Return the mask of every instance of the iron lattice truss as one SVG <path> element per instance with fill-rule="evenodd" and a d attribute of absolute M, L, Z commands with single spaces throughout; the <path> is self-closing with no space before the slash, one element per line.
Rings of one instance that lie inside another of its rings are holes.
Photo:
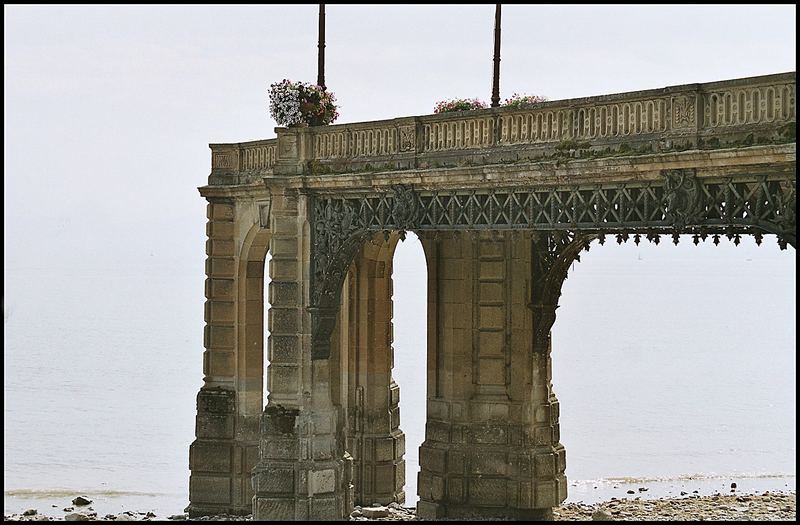
<path fill-rule="evenodd" d="M 547 237 L 567 235 L 585 245 L 592 239 L 615 235 L 619 243 L 631 238 L 638 243 L 643 237 L 658 244 L 661 235 L 671 235 L 676 244 L 680 234 L 692 234 L 695 244 L 709 237 L 716 243 L 723 234 L 738 244 L 741 234 L 752 234 L 760 245 L 764 234 L 775 234 L 782 249 L 796 243 L 796 179 L 794 174 L 722 179 L 697 178 L 693 169 L 663 170 L 661 180 L 603 185 L 582 185 L 551 187 L 496 188 L 488 187 L 463 190 L 421 190 L 399 185 L 381 193 L 318 194 L 312 196 L 313 223 L 312 254 L 313 274 L 312 303 L 317 311 L 330 311 L 338 306 L 339 294 L 347 269 L 365 239 L 376 232 L 405 231 L 423 232 L 520 230 Z"/>

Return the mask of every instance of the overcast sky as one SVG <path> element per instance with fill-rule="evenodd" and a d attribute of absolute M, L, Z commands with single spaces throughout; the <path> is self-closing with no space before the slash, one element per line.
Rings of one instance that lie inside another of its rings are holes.
<path fill-rule="evenodd" d="M 205 204 L 196 191 L 209 176 L 210 142 L 234 142 L 273 137 L 275 125 L 267 112 L 267 85 L 284 78 L 314 82 L 316 78 L 317 6 L 4 6 L 4 267 L 51 265 L 99 265 L 181 261 L 202 275 Z M 503 8 L 501 97 L 515 92 L 548 96 L 551 100 L 783 72 L 795 70 L 796 6 L 507 6 Z M 493 6 L 327 6 L 326 81 L 341 105 L 339 123 L 428 114 L 438 100 L 455 97 L 491 98 Z"/>
<path fill-rule="evenodd" d="M 142 466 L 163 457 L 164 478 L 185 480 L 186 448 L 193 434 L 195 394 L 201 383 L 206 204 L 197 191 L 211 171 L 208 144 L 273 138 L 275 124 L 268 114 L 268 85 L 286 78 L 314 83 L 317 72 L 317 6 L 248 6 L 4 6 L 4 312 L 15 310 L 8 332 L 15 336 L 4 348 L 6 376 L 20 377 L 17 400 L 58 413 L 56 429 L 42 438 L 35 409 L 17 418 L 15 458 L 36 441 L 62 465 L 61 445 L 73 459 L 115 446 L 133 458 L 142 449 Z M 507 6 L 503 8 L 501 98 L 516 93 L 542 95 L 554 100 L 795 71 L 796 6 Z M 596 394 L 621 377 L 612 359 L 606 369 L 583 369 L 558 361 L 580 355 L 587 341 L 608 352 L 623 350 L 626 364 L 637 345 L 636 315 L 664 331 L 664 348 L 704 348 L 702 340 L 725 341 L 701 322 L 716 314 L 720 333 L 753 332 L 752 310 L 780 327 L 755 336 L 773 365 L 794 371 L 795 251 L 779 252 L 772 235 L 757 254 L 750 238 L 741 247 L 670 245 L 593 249 L 578 267 L 612 268 L 604 274 L 575 271 L 565 286 L 555 337 L 561 347 L 578 351 L 553 353 L 560 384 L 587 385 Z M 326 83 L 339 100 L 340 123 L 430 114 L 437 101 L 458 97 L 490 99 L 494 5 L 474 6 L 327 6 Z M 399 247 L 395 265 L 397 308 L 396 348 L 417 352 L 416 363 L 423 359 L 425 270 L 420 248 L 411 241 Z M 602 412 L 576 400 L 578 389 L 564 389 L 564 441 L 571 454 L 608 453 L 608 449 L 575 447 L 577 414 Z M 420 369 L 413 359 L 397 360 L 404 407 L 424 407 L 424 388 L 407 388 Z M 106 405 L 127 419 L 97 431 L 83 424 L 82 411 Z M 410 466 L 423 433 L 422 419 L 404 418 Z M 682 418 L 679 439 L 665 439 L 665 445 L 630 436 L 668 456 L 687 444 Z M 718 271 L 735 257 L 752 263 L 749 277 Z M 639 249 L 647 262 L 656 252 L 668 262 L 649 274 L 636 267 Z M 75 402 L 69 384 L 95 377 L 85 403 Z M 692 279 L 661 287 L 663 274 L 688 269 Z M 612 342 L 582 331 L 590 319 L 601 325 Z M 119 429 L 141 431 L 142 440 L 120 441 Z M 666 368 L 644 358 L 634 363 L 661 371 Z M 617 412 L 625 407 L 615 398 L 603 408 Z M 689 259 L 677 270 L 667 264 L 681 257 Z M 414 470 L 408 470 L 409 494 L 414 494 Z M 148 431 L 154 421 L 169 421 L 154 433 Z M 645 401 L 646 391 L 624 394 Z M 656 420 L 668 420 L 654 403 Z M 157 440 L 163 455 L 148 450 Z M 736 404 L 744 385 L 735 384 Z M 656 359 L 674 352 L 652 352 Z M 733 366 L 727 356 L 720 366 Z"/>

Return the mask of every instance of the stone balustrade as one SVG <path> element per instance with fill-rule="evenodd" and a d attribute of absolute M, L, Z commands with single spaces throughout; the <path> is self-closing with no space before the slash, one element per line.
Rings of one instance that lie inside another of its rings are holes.
<path fill-rule="evenodd" d="M 692 84 L 617 94 L 544 102 L 528 109 L 498 108 L 359 123 L 300 128 L 276 128 L 278 139 L 232 144 L 212 144 L 212 185 L 252 183 L 264 176 L 338 173 L 474 165 L 544 159 L 551 157 L 587 157 L 743 146 L 794 141 L 796 115 L 795 72 L 699 84 Z"/>

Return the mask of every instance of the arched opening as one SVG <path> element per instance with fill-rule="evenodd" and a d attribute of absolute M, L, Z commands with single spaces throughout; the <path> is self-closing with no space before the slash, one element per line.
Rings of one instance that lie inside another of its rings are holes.
<path fill-rule="evenodd" d="M 242 249 L 242 258 L 240 265 L 244 271 L 239 274 L 245 277 L 240 281 L 239 320 L 239 350 L 237 354 L 237 388 L 239 417 L 243 419 L 243 425 L 246 430 L 246 435 L 254 437 L 255 447 L 258 441 L 260 417 L 266 400 L 266 340 L 268 300 L 269 265 L 267 261 L 270 239 L 269 231 L 255 225 L 245 238 Z"/>
<path fill-rule="evenodd" d="M 420 470 L 419 461 L 419 448 L 425 437 L 426 400 L 427 320 L 427 293 L 428 277 L 425 256 L 419 238 L 413 233 L 409 232 L 405 241 L 398 244 L 395 250 L 393 265 L 393 284 L 394 366 L 393 375 L 401 391 L 400 401 L 401 427 L 405 435 L 406 450 L 405 459 L 406 464 L 405 506 L 414 506 L 417 501 L 417 476 Z"/>
<path fill-rule="evenodd" d="M 265 343 L 263 350 L 263 372 L 262 401 L 261 405 L 266 406 L 269 394 L 269 376 L 268 371 L 270 363 L 269 347 L 268 343 L 270 335 L 269 323 L 263 322 L 263 340 Z M 267 319 L 271 303 L 269 295 L 269 270 L 271 259 L 271 253 L 267 251 L 264 262 L 264 280 L 262 293 L 263 301 L 263 319 Z"/>
<path fill-rule="evenodd" d="M 743 236 L 739 247 L 731 243 L 693 245 L 690 236 L 682 236 L 679 246 L 628 243 L 618 246 L 611 242 L 601 248 L 596 241 L 564 282 L 557 322 L 553 328 L 553 382 L 561 404 L 561 439 L 568 452 L 567 477 L 570 481 L 569 500 L 590 502 L 625 496 L 629 488 L 636 496 L 668 496 L 696 490 L 706 493 L 725 490 L 736 480 L 740 490 L 784 489 L 785 482 L 794 487 L 796 448 L 795 310 L 796 292 L 795 253 L 779 250 L 768 241 L 758 248 L 750 236 Z M 636 487 L 650 488 L 641 494 Z"/>
<path fill-rule="evenodd" d="M 403 243 L 396 231 L 385 237 L 382 232 L 371 236 L 360 248 L 349 268 L 343 284 L 339 314 L 331 340 L 332 397 L 341 408 L 343 433 L 346 439 L 346 449 L 353 459 L 354 503 L 363 505 L 386 504 L 394 501 L 411 505 L 416 501 L 417 449 L 424 436 L 426 384 L 424 371 L 426 366 L 426 296 L 427 276 L 424 256 L 418 238 L 412 234 Z M 411 428 L 413 440 L 409 446 L 402 426 Z M 407 468 L 407 453 L 412 448 L 413 467 Z M 410 409 L 401 412 L 399 404 L 402 400 Z M 400 275 L 400 288 L 396 279 Z"/>

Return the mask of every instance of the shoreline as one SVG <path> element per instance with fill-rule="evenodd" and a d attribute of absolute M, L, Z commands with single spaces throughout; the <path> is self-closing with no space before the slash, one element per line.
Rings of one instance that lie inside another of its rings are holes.
<path fill-rule="evenodd" d="M 651 520 L 688 521 L 707 520 L 796 521 L 796 490 L 786 491 L 769 491 L 754 494 L 738 493 L 705 495 L 693 494 L 677 497 L 644 498 L 640 496 L 625 498 L 616 498 L 594 503 L 566 502 L 553 510 L 555 521 L 599 520 L 604 521 L 630 521 Z M 151 511 L 126 511 L 115 513 L 98 512 L 92 504 L 81 506 L 70 504 L 64 508 L 54 508 L 52 503 L 35 508 L 36 514 L 26 515 L 4 512 L 4 521 L 136 521 L 188 520 L 186 514 L 182 512 L 172 515 L 158 514 Z M 387 507 L 355 508 L 350 521 L 416 521 L 415 509 L 393 504 Z M 191 521 L 252 521 L 252 516 L 220 516 L 198 518 Z"/>

